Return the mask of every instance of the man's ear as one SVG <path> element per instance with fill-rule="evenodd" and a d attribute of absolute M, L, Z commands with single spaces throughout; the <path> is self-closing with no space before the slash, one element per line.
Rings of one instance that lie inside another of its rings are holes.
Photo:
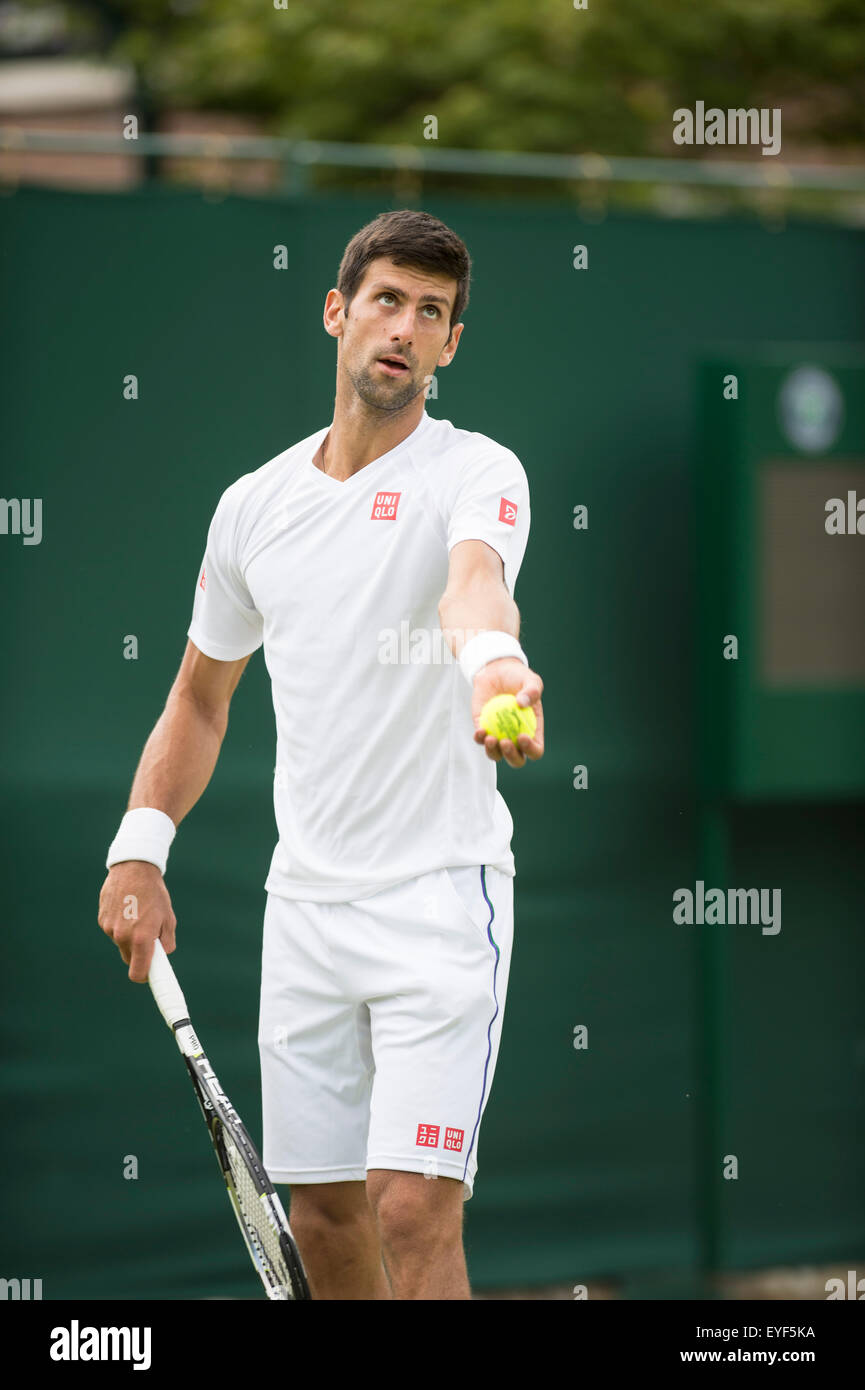
<path fill-rule="evenodd" d="M 323 321 L 325 330 L 330 336 L 337 337 L 341 336 L 341 321 L 340 310 L 343 318 L 347 316 L 347 310 L 345 306 L 344 297 L 339 290 L 332 288 L 326 298 L 323 314 Z"/>
<path fill-rule="evenodd" d="M 455 354 L 464 326 L 463 322 L 452 326 L 449 337 L 440 355 L 437 365 L 441 367 L 448 366 Z"/>

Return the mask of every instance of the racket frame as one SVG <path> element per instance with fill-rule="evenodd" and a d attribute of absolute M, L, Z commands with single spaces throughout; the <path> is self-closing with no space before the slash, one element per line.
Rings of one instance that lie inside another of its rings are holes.
<path fill-rule="evenodd" d="M 311 1296 L 303 1265 L 280 1199 L 267 1174 L 257 1149 L 235 1108 L 223 1089 L 191 1023 L 185 999 L 161 942 L 157 939 L 148 980 L 156 1002 L 183 1056 L 229 1197 L 250 1257 L 269 1299 L 273 1301 L 309 1300 Z M 287 1282 L 273 1269 L 252 1225 L 247 1222 L 237 1193 L 225 1137 L 237 1150 L 255 1189 L 264 1216 L 276 1236 L 288 1276 Z"/>

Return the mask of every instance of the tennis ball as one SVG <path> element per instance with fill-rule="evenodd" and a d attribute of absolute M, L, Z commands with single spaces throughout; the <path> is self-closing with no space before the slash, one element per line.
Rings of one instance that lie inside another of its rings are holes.
<path fill-rule="evenodd" d="M 533 737 L 536 731 L 537 721 L 534 712 L 530 706 L 523 707 L 518 704 L 515 696 L 511 694 L 501 694 L 493 697 L 485 703 L 480 714 L 480 724 L 489 734 L 498 739 L 508 739 L 516 743 L 517 736 L 523 733 Z"/>

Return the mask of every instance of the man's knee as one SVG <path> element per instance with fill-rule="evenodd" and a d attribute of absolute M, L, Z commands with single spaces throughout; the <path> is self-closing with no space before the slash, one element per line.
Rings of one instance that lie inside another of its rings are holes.
<path fill-rule="evenodd" d="M 390 1249 L 424 1248 L 431 1252 L 461 1242 L 463 1214 L 463 1183 L 457 1179 L 445 1178 L 428 1179 L 422 1174 L 385 1170 L 371 1170 L 367 1179 L 369 1202 L 375 1217 L 382 1245 Z"/>
<path fill-rule="evenodd" d="M 291 1187 L 289 1221 L 295 1236 L 321 1238 L 334 1231 L 345 1232 L 352 1230 L 365 1231 L 374 1227 L 374 1220 L 363 1181 L 329 1183 L 296 1184 Z"/>

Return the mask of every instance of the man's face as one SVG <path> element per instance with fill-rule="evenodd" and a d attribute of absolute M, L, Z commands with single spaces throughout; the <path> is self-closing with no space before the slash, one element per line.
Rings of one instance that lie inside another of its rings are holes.
<path fill-rule="evenodd" d="M 457 288 L 455 279 L 406 266 L 397 266 L 384 257 L 369 264 L 346 314 L 342 297 L 336 290 L 329 293 L 324 320 L 329 332 L 340 338 L 338 369 L 346 373 L 359 397 L 370 406 L 391 414 L 402 409 L 425 390 L 437 366 L 448 365 L 455 352 L 463 325 L 455 325 L 451 335 L 450 319 Z"/>

